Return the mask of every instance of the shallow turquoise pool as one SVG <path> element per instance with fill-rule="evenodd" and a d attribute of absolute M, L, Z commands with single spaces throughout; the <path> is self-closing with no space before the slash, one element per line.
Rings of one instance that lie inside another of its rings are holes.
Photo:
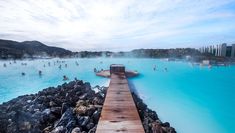
<path fill-rule="evenodd" d="M 0 103 L 4 102 L 23 94 L 35 93 L 44 88 L 51 86 L 56 86 L 63 83 L 62 78 L 64 74 L 72 80 L 75 77 L 90 82 L 92 86 L 99 85 L 108 85 L 109 79 L 98 77 L 93 73 L 93 68 L 104 69 L 108 69 L 110 64 L 115 63 L 120 63 L 125 65 L 127 69 L 136 70 L 140 72 L 140 76 L 130 79 L 139 94 L 144 100 L 150 108 L 156 110 L 162 121 L 169 121 L 174 128 L 180 133 L 235 133 L 235 126 L 234 128 L 235 119 L 235 66 L 223 67 L 213 67 L 210 69 L 207 67 L 194 66 L 187 62 L 178 61 L 176 62 L 169 62 L 157 59 L 135 59 L 98 58 L 94 59 L 55 59 L 43 60 L 21 61 L 16 61 L 16 64 L 12 61 L 0 61 Z M 157 70 L 153 72 L 153 66 L 157 65 Z M 37 75 L 40 69 L 42 72 L 42 76 Z M 57 63 L 57 60 L 65 62 L 63 63 Z M 20 75 L 23 71 L 26 75 L 24 76 Z M 8 67 L 3 67 L 4 62 Z M 27 63 L 27 65 L 21 65 L 21 63 Z M 76 65 L 76 60 L 80 64 Z M 62 65 L 61 69 L 59 69 L 59 65 Z M 50 67 L 48 64 L 50 61 Z M 67 69 L 65 66 L 67 63 Z"/>

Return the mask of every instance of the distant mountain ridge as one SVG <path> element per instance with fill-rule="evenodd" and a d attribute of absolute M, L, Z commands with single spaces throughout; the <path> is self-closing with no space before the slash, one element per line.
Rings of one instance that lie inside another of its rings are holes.
<path fill-rule="evenodd" d="M 193 48 L 186 48 L 164 49 L 138 49 L 132 50 L 128 52 L 123 52 L 101 51 L 87 51 L 73 52 L 62 48 L 56 47 L 48 46 L 38 41 L 28 41 L 20 42 L 8 40 L 4 40 L 0 39 L 0 59 L 13 59 L 34 58 L 40 58 L 67 57 L 84 58 L 105 57 L 127 57 L 148 58 L 179 58 L 181 59 L 186 57 L 187 56 L 198 57 L 202 57 L 204 60 L 204 56 L 207 57 L 211 57 L 210 55 L 206 55 L 203 56 L 197 49 Z"/>
<path fill-rule="evenodd" d="M 72 52 L 68 50 L 61 48 L 56 47 L 48 46 L 38 41 L 29 41 L 19 42 L 10 40 L 6 40 L 0 39 L 0 58 L 4 59 L 11 58 L 18 59 L 22 58 L 47 57 L 67 57 L 72 55 Z"/>

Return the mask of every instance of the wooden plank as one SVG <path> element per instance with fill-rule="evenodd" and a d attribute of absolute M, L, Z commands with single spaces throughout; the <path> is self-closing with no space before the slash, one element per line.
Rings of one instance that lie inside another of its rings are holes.
<path fill-rule="evenodd" d="M 111 76 L 111 80 L 109 86 L 102 111 L 101 114 L 100 120 L 99 120 L 97 128 L 96 133 L 116 133 L 114 132 L 123 133 L 144 133 L 144 131 L 138 112 L 129 89 L 128 82 L 126 78 L 124 73 L 113 73 Z"/>

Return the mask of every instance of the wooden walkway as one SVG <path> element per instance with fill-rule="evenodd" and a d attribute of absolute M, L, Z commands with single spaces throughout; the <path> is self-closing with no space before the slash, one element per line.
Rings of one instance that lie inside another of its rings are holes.
<path fill-rule="evenodd" d="M 111 79 L 105 100 L 103 108 L 101 114 L 100 120 L 99 120 L 97 128 L 96 133 L 113 133 L 117 132 L 122 133 L 144 133 L 144 130 L 138 113 L 130 91 L 129 89 L 128 82 L 124 73 L 119 73 L 117 74 L 113 74 L 111 75 Z"/>

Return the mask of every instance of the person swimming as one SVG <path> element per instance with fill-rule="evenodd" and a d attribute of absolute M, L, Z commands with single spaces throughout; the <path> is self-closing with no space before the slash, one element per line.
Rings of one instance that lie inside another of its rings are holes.
<path fill-rule="evenodd" d="M 69 79 L 65 74 L 63 77 L 63 81 L 69 80 Z"/>
<path fill-rule="evenodd" d="M 63 66 L 59 65 L 59 69 L 63 68 L 61 67 Z"/>
<path fill-rule="evenodd" d="M 167 68 L 164 69 L 167 73 L 168 69 Z"/>
<path fill-rule="evenodd" d="M 65 65 L 66 69 L 68 65 L 66 63 Z"/>
<path fill-rule="evenodd" d="M 3 66 L 6 67 L 8 66 L 4 63 Z"/>
<path fill-rule="evenodd" d="M 23 72 L 20 74 L 23 76 L 27 75 Z"/>

